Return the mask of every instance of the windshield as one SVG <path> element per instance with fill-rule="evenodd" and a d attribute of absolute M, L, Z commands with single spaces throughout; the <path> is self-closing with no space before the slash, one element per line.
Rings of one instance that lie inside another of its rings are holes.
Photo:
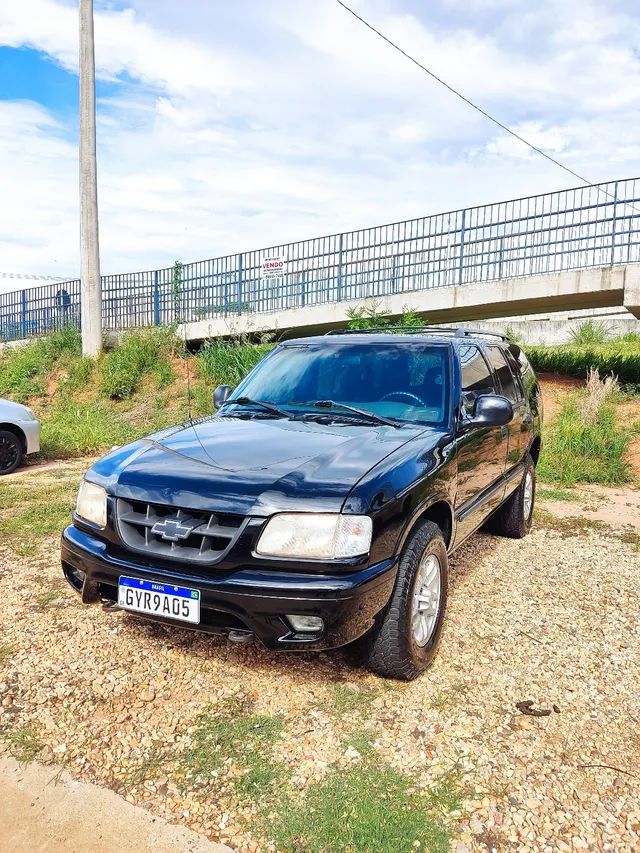
<path fill-rule="evenodd" d="M 449 388 L 449 349 L 445 344 L 391 343 L 353 343 L 317 345 L 283 346 L 261 362 L 238 387 L 230 398 L 248 398 L 255 401 L 267 401 L 291 413 L 318 411 L 311 404 L 322 401 L 349 406 L 386 418 L 437 425 L 443 424 L 447 420 Z M 326 406 L 320 411 L 336 417 L 350 417 L 348 411 Z"/>

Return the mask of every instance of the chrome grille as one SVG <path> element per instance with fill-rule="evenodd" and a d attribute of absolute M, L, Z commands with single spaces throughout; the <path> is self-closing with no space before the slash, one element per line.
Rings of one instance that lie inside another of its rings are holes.
<path fill-rule="evenodd" d="M 202 564 L 212 564 L 222 559 L 234 544 L 246 523 L 246 519 L 235 515 L 188 509 L 118 498 L 116 502 L 116 521 L 117 531 L 123 543 L 131 550 L 150 556 Z"/>

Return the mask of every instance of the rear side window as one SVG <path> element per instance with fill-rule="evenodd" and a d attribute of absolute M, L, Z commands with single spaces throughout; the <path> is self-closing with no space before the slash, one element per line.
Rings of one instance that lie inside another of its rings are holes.
<path fill-rule="evenodd" d="M 463 405 L 467 413 L 472 413 L 475 399 L 479 396 L 485 394 L 495 394 L 496 390 L 490 369 L 481 351 L 476 345 L 460 346 L 461 377 Z"/>
<path fill-rule="evenodd" d="M 519 386 L 514 378 L 512 371 L 501 348 L 493 346 L 489 346 L 487 350 L 488 357 L 493 367 L 499 382 L 500 388 L 500 393 L 513 403 L 517 402 L 522 399 L 522 395 Z"/>
<path fill-rule="evenodd" d="M 528 397 L 535 391 L 537 383 L 534 372 L 523 350 L 513 343 L 510 347 L 510 352 L 513 358 L 517 361 L 520 373 L 520 377 L 524 387 L 525 393 Z"/>

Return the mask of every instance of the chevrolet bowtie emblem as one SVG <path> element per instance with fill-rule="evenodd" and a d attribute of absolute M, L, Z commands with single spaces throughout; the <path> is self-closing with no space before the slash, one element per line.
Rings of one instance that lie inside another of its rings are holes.
<path fill-rule="evenodd" d="M 164 540 L 174 542 L 187 539 L 195 528 L 199 526 L 200 521 L 189 518 L 167 517 L 155 523 L 152 528 L 152 533 L 160 536 Z"/>

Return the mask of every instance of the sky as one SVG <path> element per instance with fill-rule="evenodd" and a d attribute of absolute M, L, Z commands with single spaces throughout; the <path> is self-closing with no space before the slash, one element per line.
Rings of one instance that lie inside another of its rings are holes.
<path fill-rule="evenodd" d="M 165 266 L 306 238 L 577 185 L 578 181 L 507 135 L 457 99 L 347 14 L 334 0 L 95 0 L 99 204 L 102 273 L 114 273 Z M 535 144 L 593 182 L 640 175 L 640 12 L 634 0 L 359 0 L 351 0 L 357 11 L 441 76 Z M 79 273 L 77 3 L 70 0 L 4 0 L 0 7 L 0 290 L 24 286 L 5 273 L 76 277 Z"/>

